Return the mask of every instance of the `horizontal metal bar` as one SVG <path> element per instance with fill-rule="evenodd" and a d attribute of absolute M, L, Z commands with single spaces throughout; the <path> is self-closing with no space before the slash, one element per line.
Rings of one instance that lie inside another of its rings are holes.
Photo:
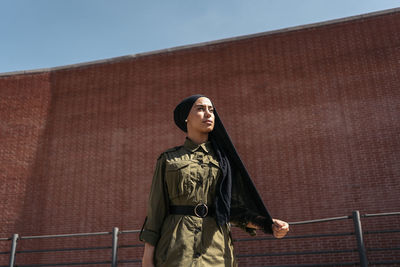
<path fill-rule="evenodd" d="M 0 241 L 10 241 L 13 239 L 11 238 L 0 238 Z"/>
<path fill-rule="evenodd" d="M 323 222 L 335 221 L 340 220 L 350 219 L 353 217 L 351 216 L 342 216 L 340 217 L 336 217 L 321 219 L 311 220 L 295 222 L 289 222 L 289 225 L 294 225 L 307 224 Z"/>
<path fill-rule="evenodd" d="M 109 247 L 97 247 L 79 248 L 67 248 L 53 249 L 49 249 L 31 250 L 25 250 L 17 251 L 18 254 L 27 253 L 39 253 L 54 252 L 73 251 L 77 251 L 94 250 L 98 250 L 111 249 L 111 246 L 107 246 Z"/>
<path fill-rule="evenodd" d="M 91 236 L 104 235 L 108 235 L 112 233 L 113 232 L 97 232 L 93 233 L 85 233 L 67 234 L 50 235 L 32 236 L 26 236 L 20 237 L 21 240 L 30 239 L 43 239 L 50 238 L 69 237 L 76 237 Z"/>
<path fill-rule="evenodd" d="M 308 235 L 290 236 L 286 236 L 285 239 L 296 239 L 311 238 L 328 237 L 334 237 L 345 236 L 349 236 L 354 235 L 354 232 L 345 232 L 347 233 L 342 233 L 324 234 L 318 234 Z"/>
<path fill-rule="evenodd" d="M 386 213 L 370 214 L 366 214 L 360 216 L 362 217 L 374 217 L 389 216 L 400 215 L 400 212 L 388 212 L 390 213 Z"/>
<path fill-rule="evenodd" d="M 396 229 L 392 229 L 394 230 L 384 230 L 368 231 L 364 231 L 364 234 L 377 234 L 392 233 L 396 233 L 400 232 L 400 230 Z"/>
<path fill-rule="evenodd" d="M 92 265 L 107 264 L 111 264 L 111 261 L 103 261 L 101 262 L 78 262 L 60 263 L 56 263 L 38 264 L 34 264 L 22 265 L 18 264 L 18 267 L 37 267 L 54 266 L 65 266 L 82 265 Z"/>
<path fill-rule="evenodd" d="M 256 238 L 258 237 L 252 238 L 242 238 L 234 239 L 233 241 L 237 242 L 248 241 L 257 241 L 272 240 L 276 240 L 295 239 L 311 238 L 326 237 L 330 237 L 347 236 L 354 235 L 354 233 L 352 232 L 347 232 L 345 233 L 325 234 L 315 234 L 311 235 L 291 236 L 287 236 L 283 239 L 277 239 L 273 237 L 264 237 Z"/>
<path fill-rule="evenodd" d="M 23 236 L 18 239 L 43 239 L 50 238 L 69 237 L 78 237 L 87 236 L 104 235 L 108 235 L 113 233 L 111 232 L 97 232 L 93 233 L 84 233 L 64 234 L 51 235 L 31 236 Z M 125 231 L 120 231 L 119 234 L 125 234 L 136 233 L 140 233 L 140 230 L 127 230 Z M 0 241 L 7 241 L 11 240 L 11 238 L 1 238 Z"/>
<path fill-rule="evenodd" d="M 77 262 L 63 263 L 59 263 L 51 264 L 53 263 L 41 264 L 36 264 L 22 265 L 18 265 L 18 267 L 35 267 L 54 266 L 64 266 L 81 265 L 85 265 L 104 264 L 111 264 L 111 261 L 104 261 L 102 262 Z M 123 260 L 117 262 L 119 263 L 137 263 L 142 261 L 140 259 L 136 259 L 134 260 Z M 1 267 L 8 267 L 8 265 L 3 265 L 5 266 L 0 266 Z"/>
<path fill-rule="evenodd" d="M 113 247 L 109 246 L 105 246 L 103 247 L 98 247 L 78 248 L 66 248 L 54 249 L 50 249 L 30 250 L 25 250 L 17 251 L 17 253 L 34 253 L 53 252 L 73 251 L 98 250 L 110 249 Z M 117 247 L 119 248 L 129 248 L 144 247 L 144 245 L 140 244 L 136 244 L 138 245 L 121 245 Z M 9 252 L 1 252 L 0 254 L 9 254 Z"/>
<path fill-rule="evenodd" d="M 135 233 L 139 233 L 142 231 L 140 230 L 127 230 L 123 231 L 120 231 L 119 234 L 128 234 Z"/>
<path fill-rule="evenodd" d="M 271 265 L 253 266 L 254 267 L 311 267 L 330 266 L 352 266 L 359 265 L 359 263 L 357 262 L 343 262 L 339 263 L 327 263 L 309 264 L 301 264 L 283 265 Z"/>
<path fill-rule="evenodd" d="M 121 245 L 117 247 L 120 248 L 131 248 L 140 247 L 144 247 L 144 245 L 142 244 L 137 244 L 135 245 Z"/>
<path fill-rule="evenodd" d="M 367 251 L 387 251 L 396 250 L 400 250 L 400 247 L 395 247 L 393 248 L 368 248 Z"/>
<path fill-rule="evenodd" d="M 142 262 L 142 260 L 140 259 L 137 259 L 133 260 L 121 260 L 117 262 L 119 263 L 133 263 Z"/>
<path fill-rule="evenodd" d="M 289 252 L 271 253 L 251 254 L 238 254 L 237 257 L 240 258 L 255 257 L 274 256 L 284 256 L 303 255 L 310 255 L 329 254 L 349 253 L 352 253 L 357 252 L 357 249 L 351 249 L 347 250 L 336 250 L 316 251 L 309 251 Z"/>
<path fill-rule="evenodd" d="M 369 262 L 370 265 L 386 265 L 391 264 L 400 263 L 400 261 L 398 260 L 390 261 L 391 260 L 387 261 L 381 261 Z"/>
<path fill-rule="evenodd" d="M 50 249 L 30 250 L 25 250 L 17 251 L 17 253 L 38 253 L 55 252 L 72 251 L 76 251 L 95 250 L 101 250 L 110 249 L 113 247 L 109 246 L 105 246 L 103 247 L 98 247 L 78 248 L 66 248 L 54 249 Z M 137 245 L 123 245 L 117 247 L 119 248 L 127 248 L 144 247 L 144 245 L 139 244 Z M 0 254 L 8 254 L 11 252 L 1 252 Z"/>

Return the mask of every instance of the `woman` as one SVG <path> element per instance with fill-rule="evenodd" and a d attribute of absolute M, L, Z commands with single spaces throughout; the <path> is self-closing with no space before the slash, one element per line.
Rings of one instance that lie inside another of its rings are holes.
<path fill-rule="evenodd" d="M 237 225 L 254 236 L 256 228 L 271 234 L 278 238 L 284 237 L 290 228 L 286 222 L 271 218 L 255 188 L 222 123 L 210 100 L 206 97 L 201 95 L 193 95 L 183 100 L 174 110 L 174 119 L 177 126 L 188 134 L 184 145 L 165 151 L 158 159 L 151 189 L 146 220 L 139 238 L 146 243 L 142 262 L 144 266 L 236 266 L 230 232 L 230 224 Z"/>

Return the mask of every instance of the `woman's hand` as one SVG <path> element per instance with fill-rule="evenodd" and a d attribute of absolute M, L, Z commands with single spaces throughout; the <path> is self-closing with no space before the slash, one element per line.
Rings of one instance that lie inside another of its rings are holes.
<path fill-rule="evenodd" d="M 272 219 L 273 221 L 272 228 L 273 234 L 275 238 L 283 238 L 288 233 L 289 229 L 289 225 L 287 222 L 277 219 Z M 246 227 L 254 229 L 258 229 L 265 230 L 266 225 L 267 221 L 270 222 L 270 221 L 263 217 L 260 216 L 255 218 L 253 222 L 251 222 L 247 223 Z M 268 228 L 270 226 L 269 222 L 268 224 Z"/>
<path fill-rule="evenodd" d="M 148 243 L 145 243 L 145 247 L 143 256 L 142 261 L 142 266 L 145 267 L 154 267 L 154 260 L 153 262 L 154 254 L 154 249 L 156 248 Z"/>
<path fill-rule="evenodd" d="M 277 238 L 283 238 L 289 231 L 289 225 L 287 222 L 277 219 L 273 219 L 273 223 L 272 228 L 274 237 Z"/>

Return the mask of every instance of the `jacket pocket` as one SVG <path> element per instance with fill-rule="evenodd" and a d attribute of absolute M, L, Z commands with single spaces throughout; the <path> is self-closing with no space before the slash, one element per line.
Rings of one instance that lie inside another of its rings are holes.
<path fill-rule="evenodd" d="M 189 193 L 190 189 L 190 186 L 188 186 L 188 181 L 190 181 L 190 173 L 191 169 L 190 167 L 191 161 L 178 161 L 176 162 L 172 162 L 166 165 L 166 182 L 170 199 L 172 200 L 182 195 Z"/>

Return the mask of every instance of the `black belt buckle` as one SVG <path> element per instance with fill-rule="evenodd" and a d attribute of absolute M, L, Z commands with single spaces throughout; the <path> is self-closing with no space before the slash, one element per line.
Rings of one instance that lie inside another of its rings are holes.
<path fill-rule="evenodd" d="M 194 213 L 197 217 L 202 218 L 206 217 L 208 213 L 208 207 L 207 205 L 203 203 L 201 203 L 197 204 L 194 208 Z"/>

